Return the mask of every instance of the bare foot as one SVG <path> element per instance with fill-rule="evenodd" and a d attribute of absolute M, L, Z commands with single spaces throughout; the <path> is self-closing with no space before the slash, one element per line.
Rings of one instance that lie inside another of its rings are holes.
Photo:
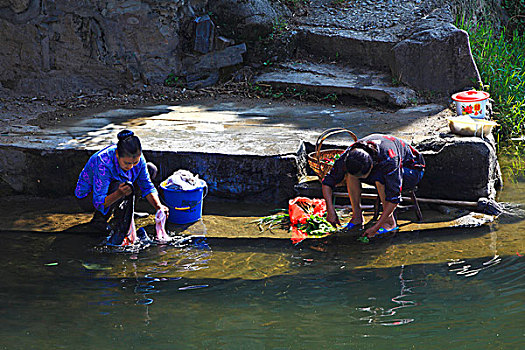
<path fill-rule="evenodd" d="M 397 225 L 396 221 L 393 216 L 388 217 L 390 218 L 381 226 L 386 230 L 390 230 L 396 227 L 397 227 Z"/>
<path fill-rule="evenodd" d="M 355 215 L 357 216 L 352 215 L 350 222 L 351 223 L 355 225 L 360 225 L 362 226 L 364 222 L 364 217 L 361 213 L 361 215 Z"/>

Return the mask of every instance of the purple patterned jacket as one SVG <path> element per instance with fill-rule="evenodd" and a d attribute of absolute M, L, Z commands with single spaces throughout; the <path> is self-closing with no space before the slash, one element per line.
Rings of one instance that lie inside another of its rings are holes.
<path fill-rule="evenodd" d="M 141 155 L 139 163 L 130 170 L 126 172 L 120 168 L 116 155 L 116 145 L 111 145 L 99 151 L 92 155 L 83 169 L 80 174 L 75 191 L 76 198 L 85 198 L 89 193 L 93 192 L 93 204 L 95 208 L 104 214 L 107 214 L 108 208 L 104 208 L 104 202 L 108 192 L 109 186 L 112 181 L 126 182 L 127 181 L 138 184 L 143 196 L 146 196 L 151 193 L 157 193 L 157 192 L 148 174 L 145 158 Z"/>

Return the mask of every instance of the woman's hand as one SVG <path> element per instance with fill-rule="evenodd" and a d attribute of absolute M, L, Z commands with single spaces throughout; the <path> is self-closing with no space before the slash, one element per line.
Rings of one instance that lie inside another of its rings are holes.
<path fill-rule="evenodd" d="M 117 190 L 121 196 L 122 197 L 124 197 L 129 195 L 132 193 L 132 189 L 128 184 L 124 183 L 120 183 L 118 188 Z"/>
<path fill-rule="evenodd" d="M 165 213 L 166 217 L 169 215 L 169 208 L 166 206 L 162 204 L 160 204 L 157 210 L 161 210 Z"/>
<path fill-rule="evenodd" d="M 322 189 L 323 197 L 326 203 L 327 219 L 328 222 L 335 227 L 340 224 L 340 222 L 332 202 L 333 191 L 332 188 L 326 185 L 322 185 Z"/>
<path fill-rule="evenodd" d="M 164 212 L 167 217 L 169 214 L 169 208 L 163 204 L 161 202 L 159 198 L 157 193 L 151 193 L 147 195 L 146 198 L 150 204 L 154 207 L 156 211 L 161 210 Z"/>
<path fill-rule="evenodd" d="M 334 211 L 336 210 L 327 210 L 327 221 L 333 225 L 335 227 L 337 227 L 337 225 L 340 225 L 340 222 L 336 212 Z"/>
<path fill-rule="evenodd" d="M 362 235 L 362 236 L 366 236 L 366 237 L 370 238 L 374 237 L 377 233 L 377 232 L 380 227 L 381 226 L 375 225 L 371 227 L 367 229 L 366 229 Z"/>

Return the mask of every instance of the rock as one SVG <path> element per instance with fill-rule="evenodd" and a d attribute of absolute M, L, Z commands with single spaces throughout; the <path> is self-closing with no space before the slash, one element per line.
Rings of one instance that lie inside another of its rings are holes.
<path fill-rule="evenodd" d="M 101 3 L 90 1 L 79 2 L 57 1 L 46 3 L 44 12 L 43 3 L 37 0 L 27 1 L 7 1 L 0 3 L 0 44 L 3 49 L 0 55 L 0 82 L 5 87 L 24 94 L 62 95 L 81 90 L 96 89 L 105 89 L 116 91 L 137 82 L 144 84 L 161 83 L 169 73 L 180 69 L 180 51 L 179 24 L 188 4 L 183 0 L 146 2 L 142 1 L 129 1 L 123 2 L 112 0 Z"/>
<path fill-rule="evenodd" d="M 221 19 L 221 22 L 217 24 L 229 31 L 232 35 L 231 36 L 241 40 L 256 40 L 261 37 L 267 37 L 274 29 L 274 25 L 283 17 L 292 15 L 287 8 L 279 2 L 267 0 L 223 0 L 221 1 L 209 1 L 209 10 L 217 17 Z"/>
<path fill-rule="evenodd" d="M 14 23 L 25 23 L 33 19 L 39 15 L 40 9 L 40 1 L 36 0 L 0 0 L 0 18 L 4 18 Z"/>
<path fill-rule="evenodd" d="M 117 92 L 136 85 L 162 84 L 168 74 L 181 75 L 183 55 L 195 51 L 209 56 L 193 62 L 214 67 L 218 64 L 203 61 L 207 59 L 225 60 L 211 51 L 217 42 L 216 50 L 223 53 L 234 43 L 222 37 L 214 39 L 214 31 L 240 42 L 268 37 L 271 32 L 281 39 L 265 44 L 261 52 L 254 49 L 250 54 L 253 62 L 272 56 L 286 57 L 316 54 L 322 59 L 332 59 L 350 66 L 364 66 L 390 73 L 412 88 L 450 93 L 471 85 L 471 79 L 479 80 L 479 75 L 471 56 L 466 33 L 452 26 L 453 18 L 443 9 L 425 17 L 416 16 L 416 3 L 406 2 L 404 6 L 392 5 L 386 11 L 356 2 L 345 4 L 353 10 L 345 14 L 329 7 L 310 6 L 304 19 L 291 18 L 291 12 L 284 4 L 291 2 L 270 0 L 162 0 L 148 1 L 134 0 L 80 1 L 0 0 L 0 83 L 4 88 L 28 95 L 52 95 L 69 94 L 82 90 L 106 90 Z M 436 8 L 438 1 L 424 1 L 426 9 Z M 192 74 L 203 67 L 189 68 L 185 65 L 184 70 Z M 234 54 L 232 61 L 242 62 L 239 54 Z M 194 19 L 200 15 L 199 23 L 194 27 Z M 360 27 L 378 29 L 363 32 Z M 297 28 L 291 26 L 293 21 L 299 21 Z M 301 9 L 307 5 L 293 4 Z M 384 27 L 378 26 L 381 21 L 386 22 Z M 216 25 L 214 30 L 210 16 Z M 224 62 L 217 65 L 232 65 Z"/>
<path fill-rule="evenodd" d="M 254 79 L 256 83 L 272 86 L 278 88 L 284 88 L 288 87 L 292 89 L 305 90 L 326 95 L 330 94 L 345 95 L 361 99 L 368 100 L 401 107 L 407 106 L 416 101 L 416 92 L 404 86 L 392 86 L 391 77 L 380 71 L 351 69 L 331 64 L 318 64 L 303 62 L 288 62 L 280 65 L 279 69 L 275 69 L 269 72 L 260 75 Z"/>
<path fill-rule="evenodd" d="M 215 39 L 215 49 L 219 51 L 224 49 L 227 47 L 235 45 L 235 40 L 221 36 L 217 36 Z"/>
<path fill-rule="evenodd" d="M 473 83 L 482 81 L 480 75 L 471 53 L 468 34 L 449 23 L 429 20 L 420 24 L 409 37 L 395 45 L 392 51 L 394 56 L 390 66 L 393 76 L 397 77 L 400 81 L 418 90 L 431 91 L 448 94 L 471 88 Z"/>
<path fill-rule="evenodd" d="M 497 190 L 501 189 L 502 183 L 501 173 L 497 159 L 494 140 L 486 140 L 476 137 L 460 137 L 453 136 L 445 138 L 437 137 L 425 140 L 414 146 L 424 154 L 426 162 L 426 170 L 425 175 L 419 186 L 418 194 L 422 197 L 471 201 L 476 201 L 482 197 L 494 199 Z"/>
<path fill-rule="evenodd" d="M 14 12 L 18 14 L 25 11 L 29 8 L 30 3 L 33 1 L 29 0 L 7 0 L 9 1 L 3 0 L 5 1 L 0 2 L 0 7 L 4 7 L 9 6 Z"/>
<path fill-rule="evenodd" d="M 207 71 L 194 74 L 190 74 L 185 77 L 187 82 L 186 86 L 190 89 L 194 89 L 212 86 L 218 82 L 219 78 L 219 71 Z"/>
<path fill-rule="evenodd" d="M 302 56 L 313 55 L 325 59 L 336 60 L 350 67 L 365 67 L 388 72 L 390 71 L 388 62 L 393 59 L 392 49 L 397 42 L 397 38 L 387 33 L 371 34 L 353 30 L 310 26 L 300 26 L 298 29 L 298 41 L 297 39 L 298 51 Z"/>
<path fill-rule="evenodd" d="M 195 37 L 194 50 L 203 54 L 205 54 L 213 50 L 214 44 L 215 29 L 215 25 L 208 15 L 207 15 L 196 18 L 195 21 L 196 25 L 195 30 Z"/>
<path fill-rule="evenodd" d="M 215 51 L 205 55 L 196 57 L 188 57 L 184 59 L 182 63 L 183 67 L 183 75 L 212 70 L 216 70 L 225 67 L 237 65 L 243 62 L 242 54 L 246 52 L 246 47 L 245 43 L 229 47 L 228 47 L 221 51 Z"/>

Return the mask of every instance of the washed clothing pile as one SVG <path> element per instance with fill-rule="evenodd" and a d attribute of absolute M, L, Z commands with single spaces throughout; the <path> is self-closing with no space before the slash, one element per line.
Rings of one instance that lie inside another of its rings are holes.
<path fill-rule="evenodd" d="M 180 169 L 175 172 L 162 183 L 162 187 L 177 190 L 182 190 L 186 191 L 193 190 L 197 188 L 201 188 L 206 186 L 206 182 L 204 180 L 200 179 L 198 175 L 193 175 L 189 170 Z"/>

